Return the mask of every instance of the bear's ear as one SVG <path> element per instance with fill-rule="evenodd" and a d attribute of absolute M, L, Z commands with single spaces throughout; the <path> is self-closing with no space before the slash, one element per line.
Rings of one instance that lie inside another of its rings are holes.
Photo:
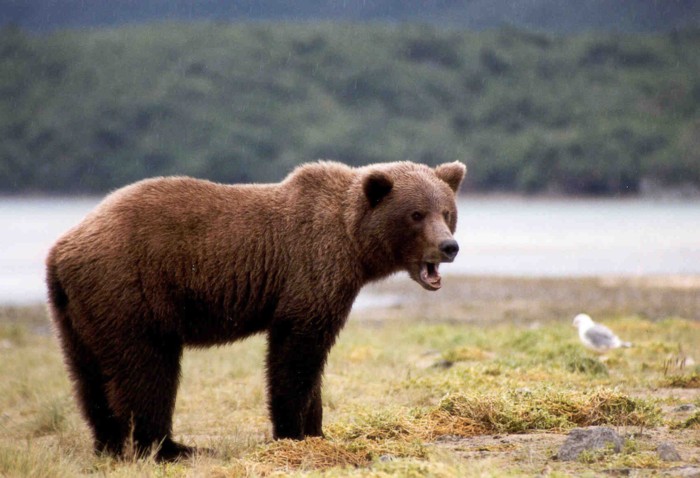
<path fill-rule="evenodd" d="M 449 185 L 452 190 L 456 193 L 458 190 L 466 174 L 467 169 L 465 165 L 458 161 L 441 164 L 435 168 L 435 173 L 437 177 Z"/>
<path fill-rule="evenodd" d="M 364 193 L 368 200 L 371 207 L 373 208 L 378 205 L 381 200 L 388 194 L 389 194 L 393 187 L 393 182 L 389 176 L 382 172 L 378 171 L 374 171 L 364 178 L 363 187 Z"/>

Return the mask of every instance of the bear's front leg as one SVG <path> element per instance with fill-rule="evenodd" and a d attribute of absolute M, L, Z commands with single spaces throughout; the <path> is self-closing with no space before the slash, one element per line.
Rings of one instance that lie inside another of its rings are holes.
<path fill-rule="evenodd" d="M 304 436 L 308 436 L 323 437 L 322 424 L 323 411 L 322 408 L 321 381 L 320 379 L 316 388 L 312 393 L 311 399 L 306 417 L 304 429 Z"/>
<path fill-rule="evenodd" d="M 275 439 L 302 439 L 306 436 L 322 436 L 322 422 L 321 385 L 323 368 L 332 343 L 317 334 L 294 331 L 292 327 L 277 326 L 271 329 L 268 338 L 267 370 L 269 406 Z"/>

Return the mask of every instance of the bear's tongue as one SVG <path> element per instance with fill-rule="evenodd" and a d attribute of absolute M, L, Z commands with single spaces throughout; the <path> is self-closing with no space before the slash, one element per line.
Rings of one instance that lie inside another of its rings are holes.
<path fill-rule="evenodd" d="M 441 277 L 439 273 L 439 263 L 432 263 L 426 262 L 421 265 L 420 277 L 423 282 L 431 287 L 436 289 L 441 287 Z"/>

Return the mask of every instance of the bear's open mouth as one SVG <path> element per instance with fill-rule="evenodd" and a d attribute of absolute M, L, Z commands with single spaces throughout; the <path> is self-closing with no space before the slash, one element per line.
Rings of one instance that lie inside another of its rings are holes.
<path fill-rule="evenodd" d="M 441 276 L 439 272 L 439 263 L 423 262 L 420 267 L 419 276 L 419 281 L 426 289 L 433 290 L 438 290 L 441 286 Z"/>

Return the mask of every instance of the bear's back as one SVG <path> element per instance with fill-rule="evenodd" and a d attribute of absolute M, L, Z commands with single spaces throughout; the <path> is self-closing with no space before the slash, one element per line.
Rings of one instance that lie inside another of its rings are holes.
<path fill-rule="evenodd" d="M 334 294 L 348 295 L 342 307 L 348 307 L 359 285 L 339 287 L 337 282 L 356 284 L 357 271 L 347 263 L 350 257 L 342 220 L 342 208 L 347 190 L 347 177 L 333 175 L 331 188 L 326 174 L 317 177 L 318 166 L 297 171 L 280 184 L 226 185 L 183 177 L 158 178 L 141 181 L 112 193 L 79 224 L 64 235 L 49 253 L 48 266 L 54 269 L 69 295 L 100 316 L 111 315 L 104 307 L 118 302 L 122 310 L 135 304 L 153 309 L 149 314 L 164 317 L 183 317 L 177 322 L 186 329 L 195 323 L 183 316 L 209 317 L 213 325 L 227 319 L 228 311 L 235 311 L 236 320 L 227 322 L 233 330 L 220 336 L 224 341 L 253 331 L 264 324 L 252 320 L 258 315 L 268 316 L 278 305 L 307 302 L 321 296 L 328 298 Z M 200 318 L 196 329 L 182 330 L 194 344 L 209 340 L 206 324 Z"/>

